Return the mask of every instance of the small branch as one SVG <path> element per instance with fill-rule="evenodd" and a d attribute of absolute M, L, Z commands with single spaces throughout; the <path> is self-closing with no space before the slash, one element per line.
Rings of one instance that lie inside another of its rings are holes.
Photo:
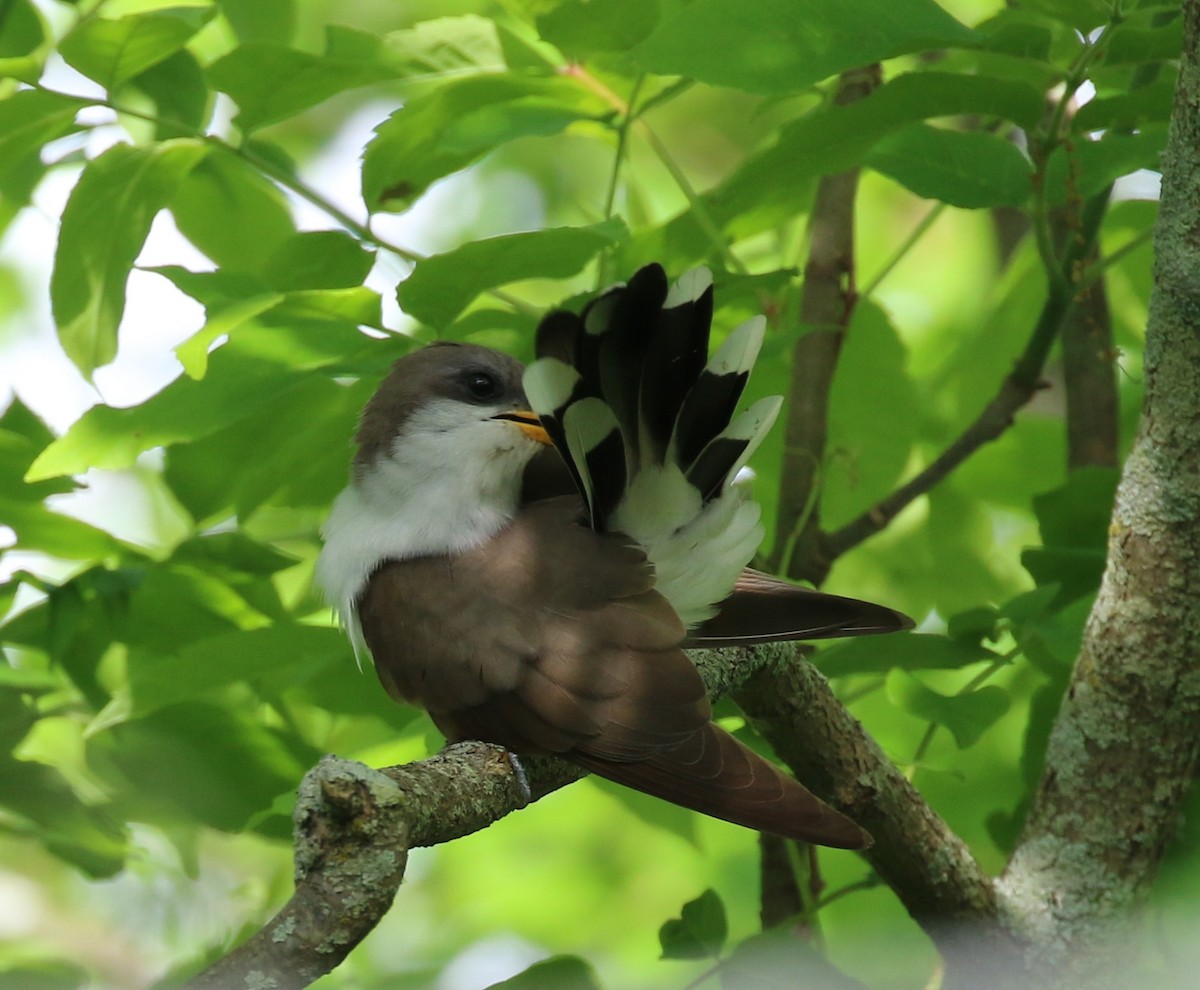
<path fill-rule="evenodd" d="M 787 839 L 761 832 L 758 837 L 759 847 L 759 870 L 761 878 L 760 907 L 760 923 L 763 930 L 768 930 L 803 914 L 806 909 L 805 901 L 792 866 Z"/>
<path fill-rule="evenodd" d="M 820 179 L 810 219 L 810 252 L 805 267 L 799 317 L 806 330 L 793 347 L 792 378 L 788 389 L 787 412 L 775 545 L 768 559 L 768 567 L 777 573 L 819 582 L 825 571 L 819 556 L 819 487 L 826 446 L 829 393 L 845 331 L 849 325 L 857 299 L 854 274 L 853 221 L 859 170 L 853 169 Z M 877 65 L 842 74 L 834 103 L 844 105 L 864 98 L 880 85 L 881 74 Z"/>
<path fill-rule="evenodd" d="M 1062 331 L 1062 360 L 1066 405 L 1068 465 L 1073 470 L 1085 467 L 1115 467 L 1118 463 L 1118 428 L 1119 410 L 1112 325 L 1105 280 L 1088 281 L 1080 290 L 1077 304 L 1068 315 Z M 1094 249 L 1089 262 L 1095 263 L 1096 253 Z"/>
<path fill-rule="evenodd" d="M 792 644 L 773 644 L 759 649 L 775 657 L 734 694 L 750 721 L 803 783 L 870 831 L 876 843 L 863 854 L 943 952 L 949 966 L 975 967 L 985 957 L 989 965 L 1019 973 L 1021 946 L 998 925 L 999 911 L 994 886 L 965 845 L 932 809 L 836 697 L 823 676 L 809 664 L 800 660 Z"/>
<path fill-rule="evenodd" d="M 299 990 L 334 969 L 376 925 L 390 906 L 403 877 L 409 848 L 446 842 L 478 830 L 526 804 L 504 750 L 478 742 L 454 746 L 423 762 L 377 771 L 356 763 L 328 756 L 303 778 L 294 815 L 296 842 L 296 890 L 279 913 L 243 945 L 186 984 L 187 990 L 232 990 L 271 987 L 275 990 Z M 580 777 L 583 771 L 569 763 L 548 758 L 522 761 L 533 801 Z"/>
<path fill-rule="evenodd" d="M 742 261 L 735 255 L 723 234 L 711 215 L 704 201 L 666 144 L 641 116 L 645 108 L 637 114 L 632 113 L 632 96 L 629 102 L 624 101 L 603 82 L 580 65 L 571 65 L 563 71 L 609 103 L 646 141 L 664 166 L 688 202 L 689 208 L 698 225 L 708 239 L 713 249 L 731 270 L 744 274 L 748 271 Z"/>
<path fill-rule="evenodd" d="M 915 477 L 841 529 L 824 537 L 820 551 L 827 566 L 844 553 L 883 529 L 910 503 L 930 490 L 980 447 L 1001 435 L 1011 424 L 1016 413 L 1042 387 L 1041 374 L 1051 349 L 1075 301 L 1075 288 L 1082 274 L 1084 261 L 1093 250 L 1108 201 L 1107 195 L 1093 197 L 1085 204 L 1076 234 L 1068 239 L 1060 265 L 1060 277 L 1051 280 L 1046 301 L 1024 350 L 996 394 L 967 428 L 945 451 Z"/>
<path fill-rule="evenodd" d="M 579 766 L 551 757 L 521 759 L 529 794 L 524 793 L 504 749 L 481 743 L 462 743 L 418 763 L 378 770 L 329 756 L 307 774 L 301 786 L 294 818 L 296 839 L 296 889 L 284 908 L 248 941 L 186 984 L 187 990 L 247 990 L 269 986 L 277 990 L 299 990 L 337 966 L 389 909 L 403 877 L 408 849 L 452 841 L 479 830 L 584 775 Z M 712 696 L 724 695 L 781 654 L 765 650 L 705 650 L 690 652 Z M 787 645 L 784 656 L 795 656 L 795 648 Z M 844 744 L 831 738 L 831 747 Z"/>

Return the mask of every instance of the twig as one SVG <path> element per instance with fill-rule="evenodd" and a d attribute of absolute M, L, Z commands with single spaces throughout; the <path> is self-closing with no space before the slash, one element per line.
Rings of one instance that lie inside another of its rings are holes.
<path fill-rule="evenodd" d="M 731 247 L 710 213 L 707 206 L 670 150 L 657 133 L 640 115 L 631 115 L 631 107 L 599 79 L 579 65 L 573 65 L 563 70 L 605 100 L 627 119 L 649 145 L 668 172 L 688 203 L 690 212 L 716 252 L 731 270 L 744 274 L 748 272 L 743 262 L 733 252 Z"/>
<path fill-rule="evenodd" d="M 850 549 L 886 527 L 895 516 L 919 496 L 929 491 L 969 456 L 986 443 L 1000 436 L 1010 425 L 1016 413 L 1042 387 L 1041 376 L 1046 359 L 1074 302 L 1074 284 L 1081 270 L 1083 260 L 1092 249 L 1107 205 L 1107 197 L 1094 197 L 1085 205 L 1077 236 L 1069 240 L 1060 264 L 1060 278 L 1051 281 L 1047 298 L 1027 345 L 996 394 L 964 432 L 918 475 L 852 521 L 821 541 L 821 558 L 828 564 Z"/>
<path fill-rule="evenodd" d="M 771 571 L 816 581 L 821 571 L 819 559 L 819 485 L 826 444 L 829 393 L 843 338 L 858 300 L 854 281 L 853 212 L 859 172 L 857 168 L 820 179 L 810 219 L 810 251 L 805 267 L 799 316 L 806 329 L 794 346 L 787 408 L 775 545 L 767 561 Z M 881 77 L 878 65 L 842 74 L 835 100 L 840 106 L 865 98 L 879 85 Z"/>
<path fill-rule="evenodd" d="M 1077 304 L 1068 315 L 1062 331 L 1062 362 L 1066 407 L 1068 467 L 1073 470 L 1086 467 L 1115 467 L 1118 463 L 1118 430 L 1119 410 L 1111 314 L 1105 281 L 1101 279 L 1089 282 L 1080 289 Z M 1095 261 L 1096 252 L 1094 247 L 1090 260 Z"/>
<path fill-rule="evenodd" d="M 965 845 L 921 797 L 833 693 L 824 677 L 809 664 L 795 661 L 795 651 L 778 643 L 760 649 L 777 657 L 734 694 L 752 724 L 774 748 L 776 753 L 815 793 L 845 812 L 870 831 L 876 843 L 863 855 L 932 938 L 950 964 L 972 965 L 981 947 L 992 963 L 1021 972 L 1020 947 L 997 923 L 999 912 L 994 886 Z"/>

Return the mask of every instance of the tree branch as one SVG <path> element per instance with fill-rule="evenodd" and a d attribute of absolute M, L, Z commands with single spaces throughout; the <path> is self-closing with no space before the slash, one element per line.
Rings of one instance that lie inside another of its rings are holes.
<path fill-rule="evenodd" d="M 409 848 L 444 843 L 479 830 L 528 803 L 503 748 L 480 743 L 466 743 L 450 747 L 428 760 L 378 771 L 352 761 L 327 756 L 303 778 L 294 814 L 296 891 L 281 911 L 243 945 L 186 984 L 187 990 L 231 990 L 270 987 L 274 990 L 299 990 L 334 969 L 375 926 L 390 907 L 403 877 Z M 522 760 L 532 801 L 584 776 L 580 768 L 555 758 Z"/>
<path fill-rule="evenodd" d="M 1200 584 L 1200 307 L 1195 276 L 1200 266 L 1200 100 L 1200 0 L 1186 0 L 1182 62 L 1163 167 L 1162 197 L 1156 233 L 1156 270 L 1147 330 L 1145 403 L 1138 437 L 1122 474 L 1110 533 L 1107 567 L 1066 696 L 1047 748 L 1046 767 L 1018 845 L 1002 881 L 1011 912 L 1037 936 L 1043 963 L 1058 964 L 1062 976 L 1085 986 L 1109 969 L 1127 944 L 1107 937 L 1111 924 L 1144 895 L 1178 826 L 1181 803 L 1190 787 L 1200 753 L 1200 603 L 1195 594 Z"/>
<path fill-rule="evenodd" d="M 995 395 L 962 434 L 919 474 L 845 526 L 823 538 L 823 556 L 830 564 L 844 553 L 883 529 L 910 503 L 930 490 L 980 447 L 1001 435 L 1011 424 L 1016 413 L 1042 387 L 1041 374 L 1050 350 L 1075 302 L 1075 289 L 1085 260 L 1092 252 L 1108 201 L 1107 193 L 1091 199 L 1085 204 L 1075 236 L 1069 238 L 1060 263 L 1060 277 L 1050 280 L 1047 298 L 1024 350 Z"/>
<path fill-rule="evenodd" d="M 956 923 L 994 921 L 998 914 L 993 884 L 963 843 L 931 808 L 833 693 L 826 679 L 789 644 L 771 644 L 757 649 L 774 657 L 735 692 L 735 700 L 778 755 L 814 793 L 838 807 L 872 833 L 876 844 L 864 854 L 917 920 L 936 939 Z"/>
<path fill-rule="evenodd" d="M 788 403 L 775 545 L 769 557 L 769 570 L 819 582 L 826 571 L 819 562 L 819 495 L 826 443 L 829 394 L 842 342 L 857 300 L 854 277 L 853 220 L 859 170 L 855 168 L 820 179 L 810 219 L 810 251 L 805 268 L 799 318 L 807 329 L 794 345 Z M 881 82 L 880 68 L 876 65 L 842 74 L 834 102 L 841 106 L 867 97 Z"/>
<path fill-rule="evenodd" d="M 1085 467 L 1115 467 L 1118 463 L 1118 397 L 1114 357 L 1112 324 L 1105 279 L 1101 278 L 1081 286 L 1077 304 L 1068 315 L 1062 331 L 1062 359 L 1066 409 L 1068 464 L 1072 470 Z M 1093 265 L 1099 255 L 1094 247 L 1087 261 Z"/>
<path fill-rule="evenodd" d="M 481 743 L 462 743 L 417 763 L 380 770 L 328 756 L 304 777 L 294 815 L 296 843 L 296 888 L 290 900 L 272 920 L 232 953 L 189 981 L 185 990 L 250 990 L 268 986 L 276 990 L 299 990 L 336 967 L 373 928 L 388 909 L 403 878 L 408 849 L 451 841 L 479 830 L 585 775 L 577 765 L 554 757 L 521 759 L 529 794 L 525 793 L 503 748 Z M 835 754 L 844 750 L 859 753 L 853 761 L 835 760 L 820 772 L 820 781 L 831 780 L 833 795 L 852 794 L 864 810 L 869 804 L 840 773 L 853 765 L 854 773 L 869 772 L 876 788 L 904 787 L 903 795 L 874 795 L 887 808 L 903 808 L 903 821 L 937 819 L 878 749 L 860 751 L 862 728 L 847 714 L 844 720 L 832 723 L 817 753 Z M 766 648 L 690 651 L 712 697 L 727 693 L 765 665 L 784 663 L 807 669 L 793 643 Z M 870 760 L 883 760 L 883 766 L 869 766 Z"/>

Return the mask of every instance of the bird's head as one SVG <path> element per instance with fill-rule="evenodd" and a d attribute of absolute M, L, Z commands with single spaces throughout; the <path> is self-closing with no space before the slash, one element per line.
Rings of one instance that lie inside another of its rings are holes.
<path fill-rule="evenodd" d="M 513 358 L 487 348 L 468 344 L 437 343 L 399 359 L 363 411 L 356 439 L 355 477 L 360 483 L 370 475 L 377 481 L 395 473 L 406 487 L 427 477 L 456 475 L 485 477 L 503 485 L 516 485 L 526 464 L 550 439 L 529 406 L 522 387 L 523 366 Z"/>

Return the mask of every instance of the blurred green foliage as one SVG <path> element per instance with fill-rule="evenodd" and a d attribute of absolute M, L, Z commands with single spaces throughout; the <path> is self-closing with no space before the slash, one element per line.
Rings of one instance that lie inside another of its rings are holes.
<path fill-rule="evenodd" d="M 22 987 L 133 986 L 218 956 L 280 905 L 290 885 L 289 813 L 298 778 L 325 751 L 380 765 L 418 758 L 439 743 L 425 716 L 394 706 L 355 662 L 310 583 L 321 518 L 346 478 L 355 416 L 391 359 L 431 337 L 471 340 L 529 356 L 537 314 L 657 259 L 675 274 L 699 262 L 715 269 L 718 333 L 763 310 L 772 327 L 748 398 L 788 391 L 806 237 L 814 189 L 822 175 L 862 167 L 856 222 L 858 300 L 834 382 L 820 508 L 828 526 L 846 524 L 928 463 L 981 411 L 1026 343 L 1047 290 L 1036 231 L 1052 207 L 1074 204 L 1134 170 L 1157 168 L 1181 35 L 1173 4 L 1143 0 L 765 2 L 381 0 L 14 1 L 0 6 L 0 235 L 53 177 L 70 177 L 48 290 L 62 350 L 89 381 L 122 347 L 128 279 L 159 216 L 210 261 L 146 265 L 205 311 L 203 326 L 177 349 L 178 376 L 129 409 L 98 403 L 57 437 L 16 393 L 0 420 L 0 736 L 0 903 L 0 977 Z M 827 588 L 893 604 L 921 620 L 921 634 L 831 646 L 816 657 L 861 719 L 989 868 L 999 869 L 1016 834 L 1101 571 L 1114 470 L 1067 474 L 1060 367 L 1053 357 L 1046 390 L 1004 434 L 835 566 Z M 463 841 L 414 853 L 393 913 L 322 987 L 480 987 L 523 969 L 505 987 L 684 987 L 714 964 L 731 987 L 780 967 L 833 987 L 842 980 L 807 942 L 757 935 L 757 854 L 752 834 L 588 780 Z M 872 988 L 922 988 L 936 967 L 930 943 L 852 854 L 822 851 L 819 941 L 827 960 Z M 1128 185 L 1102 226 L 1100 267 L 1112 310 L 1124 450 L 1136 419 L 1154 196 Z M 112 525 L 77 518 L 78 475 L 126 477 L 140 501 L 107 506 Z M 319 163 L 365 117 L 360 197 L 326 187 Z M 756 456 L 754 488 L 773 530 L 783 449 L 780 429 Z M 1185 903 L 1199 882 L 1194 828 L 1175 853 L 1162 904 Z M 833 102 L 836 74 L 882 59 L 884 85 L 857 104 Z M 0 298 L 6 337 L 27 315 L 24 289 Z M 126 539 L 120 517 L 140 506 L 151 517 L 146 539 Z M 998 209 L 1016 211 L 1019 233 L 1009 254 L 996 233 Z M 1065 88 L 1085 105 L 1052 118 Z"/>

